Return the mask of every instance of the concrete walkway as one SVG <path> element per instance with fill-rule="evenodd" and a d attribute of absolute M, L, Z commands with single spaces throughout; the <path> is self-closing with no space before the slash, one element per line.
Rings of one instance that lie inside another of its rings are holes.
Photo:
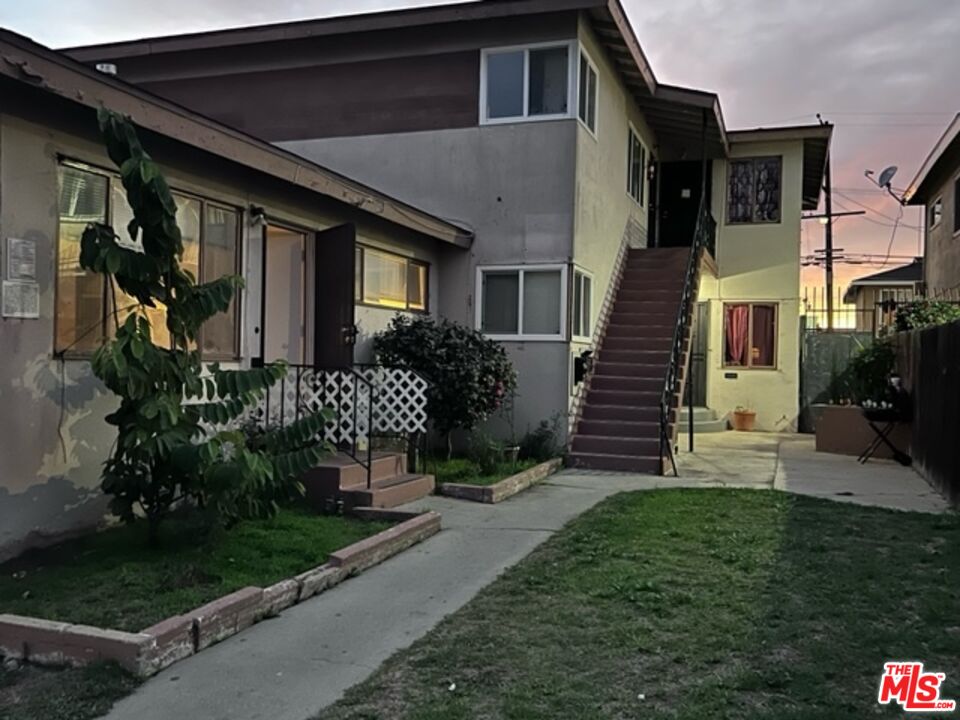
<path fill-rule="evenodd" d="M 855 457 L 815 452 L 813 436 L 792 434 L 726 432 L 715 434 L 698 435 L 695 440 L 695 453 L 685 453 L 686 437 L 682 437 L 678 464 L 682 478 L 703 486 L 730 487 L 765 487 L 840 501 L 895 509 L 937 513 L 951 510 L 946 500 L 913 470 L 888 460 L 871 460 L 865 465 L 859 464 Z"/>
<path fill-rule="evenodd" d="M 116 706 L 107 717 L 116 720 L 305 720 L 336 700 L 348 688 L 367 678 L 390 655 L 427 633 L 441 619 L 461 607 L 505 569 L 519 561 L 570 520 L 614 492 L 656 486 L 661 479 L 626 475 L 590 476 L 565 473 L 498 506 L 487 506 L 434 496 L 416 504 L 442 513 L 444 530 L 433 538 L 309 601 L 295 607 L 162 672 Z"/>

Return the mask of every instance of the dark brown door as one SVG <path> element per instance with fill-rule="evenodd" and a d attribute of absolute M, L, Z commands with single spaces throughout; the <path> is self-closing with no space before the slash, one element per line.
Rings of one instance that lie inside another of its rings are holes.
<path fill-rule="evenodd" d="M 354 363 L 354 348 L 357 332 L 354 315 L 355 303 L 355 225 L 349 224 L 316 233 L 315 268 L 315 294 L 314 365 L 320 368 L 339 368 L 352 367 Z"/>

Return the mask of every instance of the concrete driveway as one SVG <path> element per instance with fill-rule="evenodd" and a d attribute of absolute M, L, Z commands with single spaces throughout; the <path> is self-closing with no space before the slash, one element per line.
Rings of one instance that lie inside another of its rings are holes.
<path fill-rule="evenodd" d="M 949 511 L 950 507 L 944 498 L 914 471 L 887 460 L 872 460 L 862 466 L 855 457 L 815 452 L 813 436 L 793 434 L 727 432 L 696 436 L 694 453 L 686 453 L 687 436 L 681 436 L 681 451 L 677 460 L 681 477 L 702 486 L 739 487 L 765 487 L 846 502 L 904 510 L 938 513 Z"/>

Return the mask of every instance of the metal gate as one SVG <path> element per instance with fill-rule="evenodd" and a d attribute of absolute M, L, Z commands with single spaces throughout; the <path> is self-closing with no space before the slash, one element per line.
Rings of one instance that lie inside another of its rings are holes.
<path fill-rule="evenodd" d="M 701 302 L 696 305 L 694 313 L 692 331 L 690 364 L 688 380 L 685 385 L 684 396 L 684 406 L 690 406 L 692 392 L 692 406 L 697 407 L 706 407 L 707 390 L 706 386 L 707 374 L 707 348 L 709 340 L 709 302 Z"/>

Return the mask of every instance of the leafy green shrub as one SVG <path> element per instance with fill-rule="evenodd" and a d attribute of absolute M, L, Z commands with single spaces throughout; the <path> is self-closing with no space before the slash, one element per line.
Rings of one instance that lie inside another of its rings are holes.
<path fill-rule="evenodd" d="M 556 415 L 549 421 L 545 420 L 540 423 L 537 428 L 527 433 L 520 441 L 520 459 L 525 460 L 534 460 L 538 462 L 545 462 L 557 457 L 562 454 L 559 441 L 562 419 L 561 415 Z"/>
<path fill-rule="evenodd" d="M 82 235 L 80 263 L 84 269 L 106 275 L 116 308 L 116 287 L 138 302 L 123 322 L 115 310 L 116 336 L 98 349 L 91 360 L 93 372 L 120 400 L 119 409 L 105 419 L 118 430 L 117 440 L 103 471 L 102 490 L 112 496 L 110 510 L 125 521 L 134 522 L 138 509 L 148 520 L 151 542 L 156 542 L 160 521 L 181 501 L 189 498 L 226 521 L 274 514 L 280 501 L 301 490 L 297 478 L 326 455 L 327 445 L 315 441 L 332 415 L 329 411 L 307 416 L 285 428 L 264 433 L 251 442 L 241 430 L 214 431 L 209 428 L 233 425 L 257 404 L 265 391 L 287 373 L 284 363 L 246 371 L 228 371 L 212 363 L 205 373 L 197 347 L 198 332 L 205 321 L 228 308 L 242 279 L 229 276 L 201 285 L 179 265 L 184 249 L 173 197 L 158 167 L 142 147 L 131 121 L 102 108 L 97 116 L 109 156 L 119 169 L 134 218 L 124 230 L 140 249 L 124 244 L 111 226 L 92 223 Z M 164 305 L 171 340 L 169 349 L 154 344 L 145 309 Z"/>
<path fill-rule="evenodd" d="M 504 449 L 503 444 L 482 433 L 474 433 L 471 440 L 468 456 L 469 460 L 477 466 L 483 475 L 490 475 L 496 473 L 503 461 Z"/>
<path fill-rule="evenodd" d="M 841 383 L 845 390 L 845 395 L 858 405 L 863 405 L 866 401 L 877 402 L 891 400 L 891 390 L 889 379 L 895 368 L 896 354 L 893 344 L 886 340 L 878 340 L 873 344 L 859 352 L 851 361 L 841 377 Z"/>
<path fill-rule="evenodd" d="M 428 414 L 436 430 L 446 436 L 450 448 L 450 434 L 454 429 L 472 430 L 503 406 L 516 387 L 516 374 L 502 346 L 470 328 L 445 320 L 438 322 L 428 317 L 413 318 L 398 314 L 387 329 L 374 338 L 374 351 L 378 361 L 384 365 L 408 367 L 422 374 L 431 384 L 428 394 Z"/>
<path fill-rule="evenodd" d="M 960 305 L 947 302 L 931 300 L 917 300 L 900 306 L 897 310 L 896 317 L 896 330 L 901 331 L 907 331 L 937 325 L 949 323 L 960 319 Z"/>

